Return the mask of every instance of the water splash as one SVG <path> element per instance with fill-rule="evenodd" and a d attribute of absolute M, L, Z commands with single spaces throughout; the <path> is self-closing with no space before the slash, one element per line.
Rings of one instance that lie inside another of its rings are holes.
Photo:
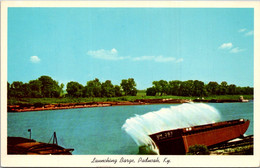
<path fill-rule="evenodd" d="M 155 153 L 159 154 L 159 151 L 153 141 L 149 136 L 151 134 L 167 130 L 194 126 L 197 125 L 201 125 L 220 121 L 220 114 L 217 109 L 207 104 L 199 103 L 187 103 L 176 106 L 172 106 L 168 108 L 163 108 L 158 111 L 149 112 L 143 115 L 137 115 L 126 120 L 125 124 L 121 128 L 127 132 L 133 139 L 139 147 L 142 146 L 146 146 L 150 148 Z"/>

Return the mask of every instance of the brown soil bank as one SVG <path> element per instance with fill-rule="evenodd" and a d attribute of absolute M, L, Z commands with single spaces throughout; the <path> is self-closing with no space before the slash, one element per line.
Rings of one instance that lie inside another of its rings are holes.
<path fill-rule="evenodd" d="M 41 106 L 37 105 L 37 107 L 33 105 L 28 104 L 26 105 L 9 105 L 8 108 L 8 112 L 26 112 L 33 111 L 52 110 L 56 110 L 67 109 L 80 108 L 84 108 L 103 107 L 113 106 L 128 105 L 142 105 L 146 103 L 138 102 L 130 102 L 126 101 L 124 102 L 100 102 L 82 103 L 63 103 L 55 104 L 43 105 Z"/>
<path fill-rule="evenodd" d="M 216 103 L 237 102 L 242 102 L 245 100 L 218 100 L 214 99 L 210 100 L 197 99 L 193 100 L 181 99 L 138 99 L 134 101 L 130 101 L 110 102 L 96 102 L 84 103 L 86 102 L 78 103 L 64 103 L 52 104 L 44 105 L 40 103 L 41 104 L 33 104 L 13 105 L 8 105 L 8 112 L 26 112 L 33 111 L 54 110 L 69 109 L 78 108 L 83 108 L 104 107 L 112 106 L 133 105 L 139 105 L 160 104 L 178 104 L 192 102 L 206 102 L 204 103 L 212 102 Z"/>

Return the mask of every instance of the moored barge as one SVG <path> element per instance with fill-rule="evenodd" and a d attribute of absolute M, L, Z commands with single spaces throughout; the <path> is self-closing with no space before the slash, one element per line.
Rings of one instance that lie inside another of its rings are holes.
<path fill-rule="evenodd" d="M 56 133 L 54 133 L 53 141 L 52 145 L 51 143 L 48 143 L 38 142 L 32 139 L 29 139 L 21 137 L 7 137 L 7 154 L 26 155 L 24 154 L 31 155 L 72 155 L 72 151 L 74 151 L 74 149 L 66 149 L 58 145 L 57 139 L 56 137 Z"/>
<path fill-rule="evenodd" d="M 235 120 L 232 120 L 209 124 L 177 129 L 164 131 L 149 135 L 155 143 L 158 148 L 161 155 L 185 155 L 188 151 L 190 146 L 198 144 L 207 146 L 211 146 L 220 143 L 224 142 L 240 137 L 245 133 L 248 128 L 250 121 L 243 119 L 239 119 Z"/>

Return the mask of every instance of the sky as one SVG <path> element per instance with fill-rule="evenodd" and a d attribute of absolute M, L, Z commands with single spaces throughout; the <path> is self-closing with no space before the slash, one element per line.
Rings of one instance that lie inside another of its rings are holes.
<path fill-rule="evenodd" d="M 9 83 L 16 81 L 28 82 L 36 79 L 43 75 L 49 76 L 60 83 L 66 84 L 71 81 L 75 81 L 85 85 L 87 81 L 97 78 L 102 82 L 109 80 L 118 85 L 122 79 L 134 78 L 138 89 L 145 89 L 152 86 L 152 81 L 163 80 L 169 81 L 174 80 L 199 80 L 205 82 L 215 81 L 219 83 L 225 81 L 229 84 L 245 87 L 243 86 L 254 86 L 254 8 L 38 8 L 8 8 L 8 67 L 7 74 Z"/>

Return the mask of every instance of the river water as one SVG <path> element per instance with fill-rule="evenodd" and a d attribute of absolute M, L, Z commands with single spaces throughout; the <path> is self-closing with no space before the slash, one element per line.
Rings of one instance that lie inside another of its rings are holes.
<path fill-rule="evenodd" d="M 99 154 L 106 155 L 125 155 L 138 154 L 138 147 L 131 137 L 126 132 L 121 129 L 122 126 L 128 118 L 135 116 L 135 114 L 141 115 L 153 111 L 161 110 L 159 109 L 179 105 L 177 104 L 161 104 L 157 105 L 122 106 L 73 109 L 46 111 L 29 112 L 19 113 L 8 113 L 8 136 L 12 136 L 29 138 L 28 128 L 32 130 L 32 139 L 42 142 L 48 143 L 55 130 L 58 138 L 58 144 L 66 148 L 74 148 L 73 155 L 80 155 L 78 154 L 91 155 Z M 245 135 L 253 135 L 253 102 L 249 102 L 247 103 L 209 103 L 207 104 L 215 108 L 221 113 L 221 121 L 243 118 L 251 120 L 250 125 Z"/>

